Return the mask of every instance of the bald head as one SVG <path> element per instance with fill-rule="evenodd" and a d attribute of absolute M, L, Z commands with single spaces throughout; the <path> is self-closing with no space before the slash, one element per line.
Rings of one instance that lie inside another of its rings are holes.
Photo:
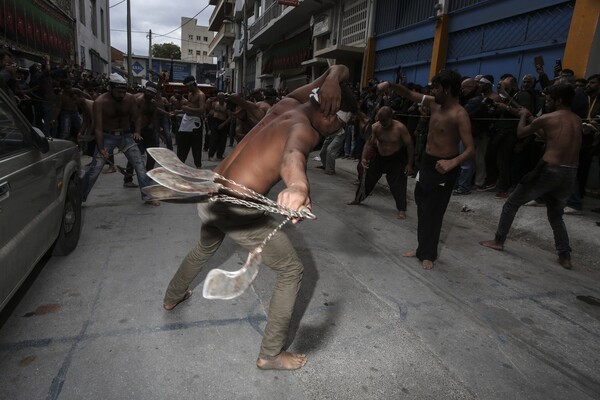
<path fill-rule="evenodd" d="M 393 113 L 392 109 L 388 106 L 382 106 L 377 113 L 377 119 L 381 125 L 382 127 L 387 128 L 389 127 L 392 121 L 393 117 Z"/>
<path fill-rule="evenodd" d="M 461 83 L 461 95 L 464 96 L 469 96 L 477 90 L 478 90 L 478 83 L 475 79 L 471 78 L 465 78 Z"/>

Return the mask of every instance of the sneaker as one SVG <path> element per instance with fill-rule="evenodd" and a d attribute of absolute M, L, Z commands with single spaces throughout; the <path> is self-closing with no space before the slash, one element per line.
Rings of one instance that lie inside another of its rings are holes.
<path fill-rule="evenodd" d="M 509 195 L 508 192 L 498 192 L 495 194 L 495 198 L 498 199 L 506 199 L 508 196 Z"/>
<path fill-rule="evenodd" d="M 460 188 L 453 191 L 454 196 L 455 195 L 467 195 L 471 194 L 471 191 L 465 190 Z"/>
<path fill-rule="evenodd" d="M 139 186 L 133 182 L 124 182 L 123 186 L 126 188 L 136 188 Z"/>
<path fill-rule="evenodd" d="M 565 207 L 563 211 L 565 215 L 580 215 L 584 213 L 580 210 L 570 207 Z"/>
<path fill-rule="evenodd" d="M 484 192 L 490 191 L 495 189 L 496 188 L 496 184 L 486 184 L 488 185 L 483 185 L 483 186 L 477 189 L 477 191 Z"/>

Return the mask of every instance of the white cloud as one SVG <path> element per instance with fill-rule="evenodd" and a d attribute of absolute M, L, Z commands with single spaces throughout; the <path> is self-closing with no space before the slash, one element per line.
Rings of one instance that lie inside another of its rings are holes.
<path fill-rule="evenodd" d="M 181 47 L 181 17 L 192 17 L 203 9 L 205 10 L 195 17 L 198 21 L 198 25 L 208 26 L 208 21 L 215 6 L 209 6 L 205 9 L 208 4 L 208 0 L 193 1 L 187 0 L 130 0 L 132 52 L 138 55 L 148 55 L 149 41 L 147 37 L 150 28 L 153 35 L 152 44 L 167 43 L 174 43 Z M 127 2 L 117 4 L 122 0 L 110 0 L 110 6 L 114 5 L 110 10 L 111 46 L 125 53 L 127 52 Z M 162 38 L 161 34 L 168 34 Z"/>

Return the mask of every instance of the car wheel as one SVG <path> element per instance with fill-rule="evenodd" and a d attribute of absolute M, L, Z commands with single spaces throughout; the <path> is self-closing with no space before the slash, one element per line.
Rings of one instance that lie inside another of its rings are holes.
<path fill-rule="evenodd" d="M 81 194 L 78 185 L 72 179 L 68 185 L 59 234 L 54 246 L 53 255 L 59 256 L 63 256 L 68 254 L 75 249 L 79 240 L 81 227 Z"/>

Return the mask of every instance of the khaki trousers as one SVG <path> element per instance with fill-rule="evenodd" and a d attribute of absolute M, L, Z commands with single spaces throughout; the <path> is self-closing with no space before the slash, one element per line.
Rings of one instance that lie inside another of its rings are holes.
<path fill-rule="evenodd" d="M 199 242 L 186 256 L 168 286 L 164 300 L 164 304 L 174 304 L 183 297 L 190 284 L 199 273 L 204 265 L 218 249 L 226 235 L 250 252 L 256 248 L 278 225 L 277 221 L 263 211 L 224 203 L 210 202 L 198 204 L 198 211 L 202 224 Z M 290 241 L 282 231 L 278 231 L 265 246 L 261 254 L 264 264 L 276 271 L 276 281 L 269 307 L 266 327 L 259 355 L 263 359 L 272 360 L 280 354 L 287 339 L 290 321 L 302 277 L 303 267 Z"/>

